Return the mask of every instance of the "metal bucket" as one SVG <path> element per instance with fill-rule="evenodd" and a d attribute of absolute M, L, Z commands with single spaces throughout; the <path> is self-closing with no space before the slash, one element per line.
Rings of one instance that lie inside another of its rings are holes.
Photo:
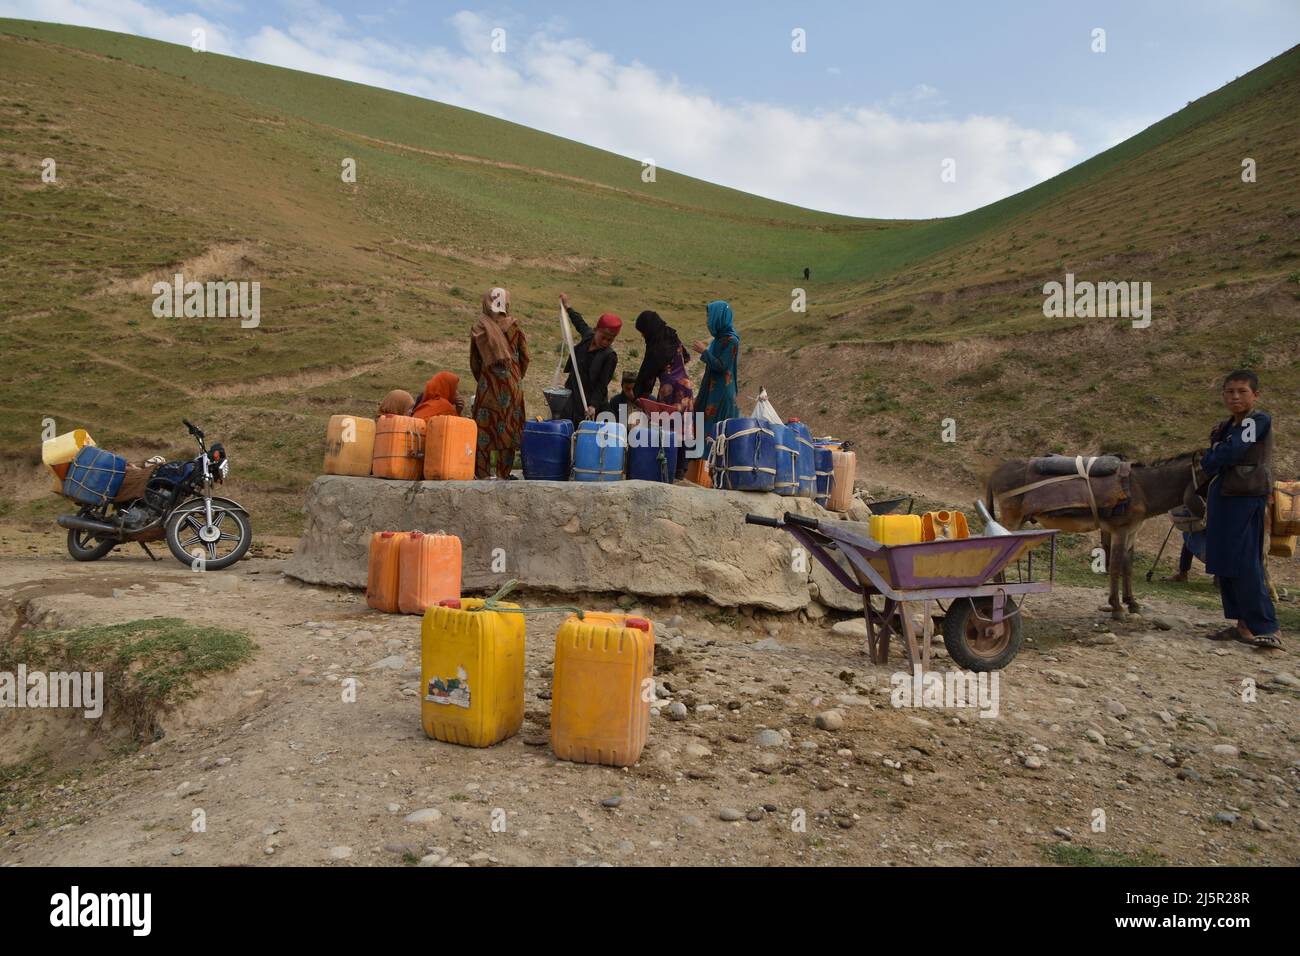
<path fill-rule="evenodd" d="M 554 387 L 543 388 L 543 393 L 551 413 L 551 419 L 567 418 L 566 412 L 572 393 L 570 389 Z"/>

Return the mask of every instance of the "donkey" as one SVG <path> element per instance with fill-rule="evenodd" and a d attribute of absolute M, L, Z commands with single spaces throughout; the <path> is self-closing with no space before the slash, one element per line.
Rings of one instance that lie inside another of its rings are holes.
<path fill-rule="evenodd" d="M 1047 528 L 1070 532 L 1101 531 L 1101 544 L 1106 556 L 1109 584 L 1109 605 L 1113 619 L 1122 619 L 1125 613 L 1120 604 L 1119 586 L 1122 577 L 1123 601 L 1130 612 L 1137 613 L 1142 608 L 1133 593 L 1132 582 L 1133 548 L 1138 530 L 1146 519 L 1165 513 L 1180 504 L 1193 504 L 1204 476 L 1199 467 L 1202 451 L 1192 451 L 1148 465 L 1134 463 L 1131 467 L 1129 482 L 1130 499 L 1126 510 L 1112 517 L 1101 517 L 1099 521 L 1085 509 L 1061 513 L 1026 514 L 1023 508 L 1024 494 L 1006 495 L 1008 491 L 1023 487 L 1029 461 L 1024 459 L 1007 460 L 997 467 L 986 484 L 985 497 L 990 513 L 996 515 L 995 504 L 1001 508 L 1000 522 L 1014 532 L 1031 520 Z"/>

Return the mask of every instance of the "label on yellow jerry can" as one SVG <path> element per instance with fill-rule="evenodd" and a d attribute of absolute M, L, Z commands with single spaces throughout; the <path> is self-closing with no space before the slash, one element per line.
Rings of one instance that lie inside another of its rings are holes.
<path fill-rule="evenodd" d="M 524 619 L 522 614 L 496 611 L 470 611 L 485 604 L 482 598 L 444 601 L 426 612 L 422 622 L 421 713 L 424 732 L 432 739 L 468 746 L 488 747 L 517 733 L 522 725 L 524 710 Z M 514 608 L 518 605 L 499 602 L 498 607 Z"/>
<path fill-rule="evenodd" d="M 636 764 L 648 736 L 650 705 L 654 695 L 653 676 L 654 637 L 652 623 L 645 619 L 605 613 L 587 612 L 582 620 L 572 614 L 557 632 L 552 697 L 551 730 L 552 748 L 559 759 L 621 767 Z"/>

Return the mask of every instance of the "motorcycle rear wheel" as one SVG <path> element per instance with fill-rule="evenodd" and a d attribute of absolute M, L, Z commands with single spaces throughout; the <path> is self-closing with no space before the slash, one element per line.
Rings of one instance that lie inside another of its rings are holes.
<path fill-rule="evenodd" d="M 83 530 L 69 529 L 67 537 L 67 549 L 71 557 L 76 560 L 85 562 L 98 560 L 112 551 L 118 542 L 112 540 L 102 541 L 95 538 L 92 533 Z"/>
<path fill-rule="evenodd" d="M 207 528 L 205 512 L 196 509 L 182 508 L 171 515 L 166 522 L 166 540 L 170 551 L 178 561 L 197 570 L 213 571 L 228 568 L 240 560 L 252 544 L 251 524 L 247 513 L 223 506 L 213 501 L 213 526 L 218 536 L 213 539 L 211 530 Z"/>

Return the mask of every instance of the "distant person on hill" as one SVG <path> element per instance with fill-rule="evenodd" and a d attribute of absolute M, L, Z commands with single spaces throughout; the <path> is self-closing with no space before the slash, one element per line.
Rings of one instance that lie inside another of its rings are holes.
<path fill-rule="evenodd" d="M 571 393 L 566 415 L 577 426 L 583 421 L 609 409 L 608 389 L 617 365 L 617 354 L 612 346 L 622 327 L 621 319 L 613 313 L 606 313 L 601 316 L 594 329 L 588 326 L 580 313 L 570 307 L 567 295 L 562 293 L 560 298 L 580 340 L 574 348 L 578 367 L 575 375 L 572 358 L 566 362 L 565 369 L 568 374 L 566 386 Z M 577 378 L 580 374 L 583 388 L 580 393 Z M 583 408 L 582 397 L 584 393 L 588 404 Z"/>
<path fill-rule="evenodd" d="M 1213 635 L 1216 640 L 1234 639 L 1263 648 L 1280 649 L 1279 625 L 1268 587 L 1264 563 L 1267 500 L 1272 488 L 1270 469 L 1273 438 L 1270 416 L 1256 408 L 1260 384 L 1254 372 L 1238 369 L 1225 378 L 1221 394 L 1230 417 L 1216 425 L 1210 435 L 1211 447 L 1200 462 L 1208 479 L 1206 542 L 1206 571 L 1217 576 L 1225 618 L 1237 622 Z"/>
<path fill-rule="evenodd" d="M 426 383 L 420 397 L 416 400 L 415 407 L 411 414 L 414 417 L 426 420 L 433 417 L 449 415 L 458 416 L 462 414 L 464 404 L 458 393 L 459 377 L 453 373 L 445 371 L 436 374 Z"/>
<path fill-rule="evenodd" d="M 805 267 L 803 271 L 805 281 L 810 279 L 810 267 Z"/>
<path fill-rule="evenodd" d="M 683 429 L 681 437 L 684 446 L 693 437 L 694 392 L 686 365 L 689 360 L 689 353 L 674 330 L 655 311 L 642 311 L 636 321 L 636 329 L 644 337 L 645 353 L 634 387 L 637 398 L 649 397 L 663 404 L 673 406 L 673 411 L 681 413 Z M 685 455 L 678 455 L 678 478 L 685 474 L 687 463 Z"/>
<path fill-rule="evenodd" d="M 401 389 L 394 389 L 387 393 L 378 408 L 378 415 L 392 415 L 409 416 L 415 403 L 409 392 Z"/>
<path fill-rule="evenodd" d="M 707 327 L 712 336 L 711 342 L 698 341 L 691 347 L 698 353 L 706 369 L 701 383 L 697 408 L 703 411 L 705 441 L 711 441 L 716 423 L 739 416 L 737 401 L 738 359 L 740 339 L 734 328 L 732 309 L 727 301 L 717 300 L 707 305 Z"/>
<path fill-rule="evenodd" d="M 525 412 L 522 385 L 530 360 L 526 336 L 510 312 L 510 297 L 507 289 L 496 287 L 484 294 L 481 314 L 471 332 L 470 369 L 477 383 L 474 401 L 474 415 L 478 430 L 478 443 L 475 467 L 475 479 L 487 479 L 492 466 L 492 454 L 496 452 L 495 477 L 508 480 L 521 442 Z"/>

